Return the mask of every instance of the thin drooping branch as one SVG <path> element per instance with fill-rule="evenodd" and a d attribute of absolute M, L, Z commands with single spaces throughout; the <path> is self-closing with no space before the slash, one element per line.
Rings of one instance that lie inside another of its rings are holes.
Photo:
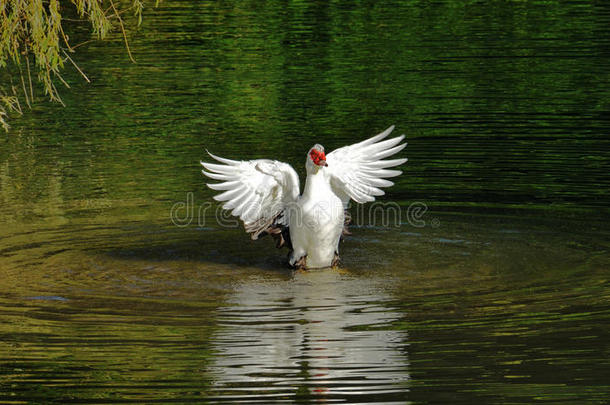
<path fill-rule="evenodd" d="M 86 75 L 73 60 L 68 54 L 65 50 L 62 50 L 64 54 L 66 57 L 66 59 L 70 61 L 78 72 L 82 75 L 85 80 L 89 83 L 91 82 L 87 76 Z"/>
<path fill-rule="evenodd" d="M 113 9 L 116 16 L 119 22 L 120 26 L 123 36 L 126 48 L 127 51 L 130 59 L 133 63 L 137 63 L 133 57 L 133 56 L 130 49 L 129 44 L 122 19 L 119 13 L 114 4 L 113 0 L 109 0 L 112 9 Z"/>

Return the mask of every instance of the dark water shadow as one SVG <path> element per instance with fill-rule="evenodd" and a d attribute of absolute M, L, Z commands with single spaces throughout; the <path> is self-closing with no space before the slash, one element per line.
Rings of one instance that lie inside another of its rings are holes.
<path fill-rule="evenodd" d="M 181 262 L 206 263 L 241 268 L 250 268 L 254 267 L 287 275 L 292 273 L 293 269 L 288 266 L 288 248 L 276 249 L 274 240 L 267 235 L 259 240 L 253 240 L 240 229 L 219 230 L 212 228 L 183 228 L 169 229 L 165 226 L 147 225 L 145 231 L 123 244 L 114 244 L 102 249 L 103 254 L 112 258 L 124 260 L 144 260 L 154 262 Z"/>

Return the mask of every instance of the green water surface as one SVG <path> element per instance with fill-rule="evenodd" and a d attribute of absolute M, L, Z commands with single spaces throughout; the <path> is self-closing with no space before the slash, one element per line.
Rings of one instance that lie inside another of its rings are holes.
<path fill-rule="evenodd" d="M 73 57 L 93 82 L 85 83 L 76 71 L 64 75 L 73 88 L 60 90 L 66 107 L 39 101 L 21 117 L 11 117 L 12 130 L 0 137 L 0 403 L 8 403 L 540 403 L 605 403 L 610 396 L 610 234 L 608 230 L 610 177 L 610 2 L 581 0 L 569 2 L 542 1 L 254 2 L 165 1 L 146 11 L 143 23 L 130 42 L 137 64 L 130 64 L 121 40 L 83 45 Z M 330 150 L 374 135 L 392 124 L 408 137 L 403 174 L 382 201 L 401 210 L 386 223 L 364 205 L 350 235 L 342 244 L 342 267 L 295 273 L 285 267 L 285 251 L 277 251 L 270 240 L 253 241 L 226 216 L 219 219 L 198 163 L 207 149 L 230 159 L 271 158 L 291 163 L 303 177 L 306 151 L 316 142 Z M 88 39 L 88 34 L 72 27 L 72 38 Z M 171 209 L 179 207 L 180 221 L 172 221 Z"/>

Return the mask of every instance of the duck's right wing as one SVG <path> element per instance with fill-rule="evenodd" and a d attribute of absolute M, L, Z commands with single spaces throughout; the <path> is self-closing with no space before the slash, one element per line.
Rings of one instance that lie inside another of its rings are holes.
<path fill-rule="evenodd" d="M 407 160 L 406 158 L 392 159 L 385 159 L 403 150 L 406 145 L 403 141 L 404 135 L 384 140 L 394 129 L 394 124 L 383 132 L 364 141 L 337 149 L 326 155 L 327 169 L 330 174 L 331 186 L 334 191 L 342 200 L 345 207 L 350 199 L 362 203 L 374 201 L 376 196 L 384 195 L 383 187 L 388 187 L 394 184 L 386 178 L 398 176 L 403 172 L 396 170 L 390 170 L 389 168 L 404 164 Z"/>
<path fill-rule="evenodd" d="M 216 156 L 208 152 L 218 163 L 200 162 L 206 170 L 202 170 L 203 174 L 212 179 L 222 181 L 221 183 L 207 183 L 209 188 L 223 192 L 213 197 L 215 200 L 223 202 L 223 209 L 231 210 L 231 214 L 240 218 L 243 222 L 246 231 L 251 234 L 252 239 L 257 239 L 260 234 L 275 225 L 288 225 L 291 205 L 296 202 L 299 196 L 299 179 L 297 173 L 289 164 L 277 161 L 262 159 L 246 161 L 236 161 Z"/>

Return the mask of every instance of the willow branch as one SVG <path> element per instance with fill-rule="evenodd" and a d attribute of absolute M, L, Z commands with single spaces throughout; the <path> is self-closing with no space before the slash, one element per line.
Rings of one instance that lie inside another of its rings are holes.
<path fill-rule="evenodd" d="M 130 49 L 127 37 L 122 18 L 121 17 L 112 0 L 110 0 L 110 2 L 111 6 L 114 11 L 116 16 L 117 16 L 121 29 L 126 47 L 129 57 L 133 63 L 137 63 L 133 57 Z"/>

